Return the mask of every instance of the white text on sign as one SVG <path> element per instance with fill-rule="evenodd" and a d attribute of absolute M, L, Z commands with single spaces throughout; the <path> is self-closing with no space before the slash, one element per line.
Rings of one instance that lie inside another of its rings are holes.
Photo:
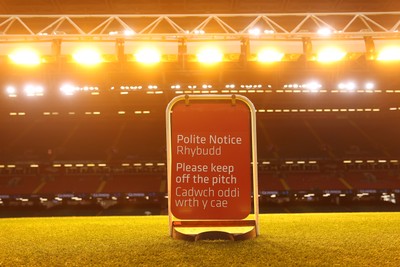
<path fill-rule="evenodd" d="M 224 135 L 224 136 L 213 135 L 209 135 L 208 138 L 206 136 L 202 136 L 193 134 L 187 135 L 178 134 L 177 137 L 177 143 L 180 144 L 207 144 L 207 139 L 209 144 L 217 144 L 222 145 L 220 144 L 230 145 L 228 144 L 237 145 L 241 145 L 242 143 L 242 138 L 239 136 Z"/>

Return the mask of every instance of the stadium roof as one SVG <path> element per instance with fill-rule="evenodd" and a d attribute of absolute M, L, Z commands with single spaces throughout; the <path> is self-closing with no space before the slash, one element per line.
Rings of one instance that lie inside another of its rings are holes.
<path fill-rule="evenodd" d="M 376 12 L 391 11 L 396 11 L 400 10 L 400 2 L 396 0 L 317 0 L 252 0 L 220 0 L 216 1 L 208 0 L 137 0 L 133 1 L 129 0 L 71 0 L 67 1 L 61 0 L 4 0 L 0 2 L 0 13 L 3 14 L 150 14 L 201 13 L 265 13 L 322 12 L 363 12 L 372 11 Z"/>
<path fill-rule="evenodd" d="M 227 82 L 243 79 L 237 82 L 286 80 L 295 77 L 322 76 L 336 83 L 337 77 L 357 75 L 365 77 L 376 76 L 376 80 L 382 80 L 391 88 L 399 83 L 395 69 L 374 61 L 386 44 L 397 45 L 399 40 L 400 22 L 400 1 L 396 0 L 249 0 L 99 0 L 1 0 L 0 5 L 0 68 L 4 73 L 0 80 L 0 84 L 5 85 L 28 79 L 56 80 L 82 76 L 86 80 L 103 80 L 111 73 L 126 84 L 133 79 L 147 77 L 151 80 L 161 81 L 166 84 L 184 80 L 201 80 L 205 82 L 216 80 Z M 107 75 L 96 75 L 89 69 L 76 68 L 76 64 L 73 60 L 73 54 L 80 45 L 95 46 L 100 50 L 105 63 L 101 67 Z M 10 54 L 26 44 L 38 51 L 43 64 L 29 69 L 12 65 Z M 224 49 L 222 63 L 215 68 L 209 68 L 198 63 L 197 55 L 202 46 L 210 42 Z M 148 44 L 161 50 L 161 63 L 158 68 L 142 68 L 136 55 L 138 49 Z M 318 54 L 325 46 L 339 43 L 347 54 L 344 59 L 330 65 L 319 65 Z M 258 54 L 268 46 L 281 48 L 281 63 L 274 65 L 258 64 Z M 318 34 L 319 26 L 327 26 L 332 32 L 331 37 Z M 259 26 L 261 35 L 250 33 L 253 28 Z M 147 71 L 146 75 L 136 75 L 138 70 Z M 46 76 L 49 70 L 58 74 Z M 132 34 L 126 35 L 123 30 L 129 30 Z M 203 29 L 205 34 L 195 34 Z"/>

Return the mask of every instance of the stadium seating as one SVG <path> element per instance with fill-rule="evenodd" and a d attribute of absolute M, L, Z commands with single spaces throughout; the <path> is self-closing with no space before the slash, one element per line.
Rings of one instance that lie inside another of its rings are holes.
<path fill-rule="evenodd" d="M 313 172 L 305 172 L 301 173 L 288 173 L 284 179 L 289 189 L 295 191 L 313 191 L 320 192 L 324 190 L 345 190 L 349 189 L 336 177 L 334 175 L 324 174 Z"/>
<path fill-rule="evenodd" d="M 267 138 L 264 143 L 268 144 L 266 149 L 262 148 L 260 149 L 260 157 L 265 158 L 269 156 L 268 154 L 261 154 L 267 151 L 270 155 L 273 151 L 273 157 L 278 157 L 284 159 L 316 158 L 322 158 L 326 156 L 324 152 L 320 147 L 320 145 L 307 127 L 306 123 L 302 119 L 290 118 L 278 118 L 276 119 L 268 119 L 264 120 L 260 119 L 258 121 L 261 129 L 258 135 L 259 139 Z"/>
<path fill-rule="evenodd" d="M 46 195 L 52 195 L 56 192 L 59 194 L 75 194 L 73 195 L 85 194 L 89 195 L 97 191 L 101 183 L 101 176 L 99 175 L 96 176 L 92 175 L 53 175 L 47 177 L 43 179 L 43 184 L 36 193 Z"/>
<path fill-rule="evenodd" d="M 105 184 L 101 191 L 105 193 L 166 193 L 166 179 L 161 175 L 141 174 L 143 175 L 115 175 L 108 179 Z"/>
<path fill-rule="evenodd" d="M 400 172 L 387 171 L 378 170 L 374 171 L 365 171 L 351 172 L 344 175 L 346 180 L 352 188 L 356 188 L 362 190 L 368 190 L 391 189 L 398 189 L 400 186 Z"/>
<path fill-rule="evenodd" d="M 26 196 L 32 195 L 40 184 L 42 180 L 38 176 L 26 175 L 0 175 L 0 195 Z"/>
<path fill-rule="evenodd" d="M 8 116 L 6 112 L 0 115 L 0 195 L 7 196 L 33 195 L 37 196 L 66 194 L 83 196 L 141 194 L 166 194 L 166 170 L 165 105 L 171 97 L 150 96 L 141 92 L 127 99 L 117 95 L 96 96 L 94 100 L 85 95 L 77 102 L 64 107 L 58 98 L 53 104 L 43 99 L 43 104 L 29 109 L 24 116 Z M 389 111 L 390 102 L 383 102 L 380 112 L 373 112 L 362 109 L 358 112 L 349 111 L 353 104 L 340 95 L 328 99 L 322 98 L 311 106 L 306 96 L 286 95 L 284 102 L 279 94 L 273 94 L 269 97 L 248 95 L 258 109 L 269 107 L 270 112 L 257 112 L 257 144 L 259 167 L 259 190 L 265 194 L 305 192 L 358 192 L 364 190 L 395 192 L 400 191 L 399 172 L 400 145 L 398 124 L 400 113 Z M 333 107 L 339 105 L 347 107 L 346 111 L 316 112 L 315 106 Z M 1 99 L 10 113 L 13 109 L 7 99 Z M 58 112 L 45 112 L 46 103 Z M 368 105 L 364 101 L 361 96 L 357 105 Z M 311 167 L 304 166 L 313 161 Z M 336 167 L 326 169 L 331 164 Z M 302 106 L 304 112 L 298 112 Z M 93 115 L 93 109 L 99 112 Z M 45 166 L 52 167 L 48 171 Z M 284 113 L 282 107 L 287 107 Z"/>

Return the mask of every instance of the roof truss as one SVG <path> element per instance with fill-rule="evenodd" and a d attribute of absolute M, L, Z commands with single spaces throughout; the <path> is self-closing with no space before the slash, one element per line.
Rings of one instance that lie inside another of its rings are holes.
<path fill-rule="evenodd" d="M 70 40 L 107 40 L 119 38 L 143 40 L 175 40 L 181 38 L 191 40 L 240 39 L 245 37 L 269 39 L 299 39 L 304 37 L 321 38 L 316 31 L 322 27 L 329 29 L 332 33 L 331 38 L 345 39 L 350 38 L 362 38 L 367 35 L 376 38 L 393 38 L 400 37 L 398 31 L 400 27 L 400 12 L 358 12 L 356 13 L 298 13 L 266 14 L 194 14 L 152 15 L 0 15 L 0 41 L 19 41 L 42 40 L 58 38 Z M 256 33 L 250 31 L 256 28 L 260 30 Z"/>

